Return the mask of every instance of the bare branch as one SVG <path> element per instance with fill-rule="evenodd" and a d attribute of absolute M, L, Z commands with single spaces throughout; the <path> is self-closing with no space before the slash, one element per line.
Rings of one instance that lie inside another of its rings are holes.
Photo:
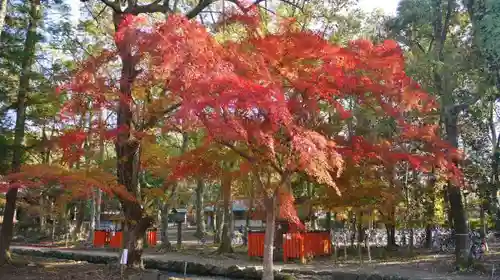
<path fill-rule="evenodd" d="M 199 0 L 198 4 L 190 11 L 186 14 L 186 17 L 190 19 L 194 18 L 203 10 L 215 1 L 213 0 Z"/>
<path fill-rule="evenodd" d="M 147 129 L 153 126 L 158 122 L 159 118 L 159 117 L 158 114 L 154 114 L 154 116 L 153 116 L 147 120 L 141 128 L 142 129 Z M 162 112 L 159 115 L 164 116 L 162 115 L 168 114 L 174 111 L 180 107 L 181 105 L 181 103 L 177 103 L 167 108 Z"/>
<path fill-rule="evenodd" d="M 120 12 L 120 8 L 118 2 L 107 0 L 101 0 L 101 2 L 102 2 L 107 6 L 113 9 L 113 11 L 118 13 Z"/>

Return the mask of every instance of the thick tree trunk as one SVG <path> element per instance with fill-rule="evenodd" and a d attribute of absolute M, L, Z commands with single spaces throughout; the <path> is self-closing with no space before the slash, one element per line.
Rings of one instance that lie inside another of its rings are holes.
<path fill-rule="evenodd" d="M 146 217 L 139 220 L 137 224 L 132 226 L 129 224 L 128 230 L 128 234 L 126 242 L 126 248 L 128 249 L 127 262 L 128 267 L 143 267 L 142 261 L 141 257 L 142 257 L 144 242 L 144 238 L 147 228 L 152 224 L 153 220 L 151 217 Z"/>
<path fill-rule="evenodd" d="M 206 233 L 205 219 L 204 210 L 204 192 L 205 186 L 204 182 L 201 178 L 197 180 L 196 197 L 196 224 L 197 228 L 195 233 L 196 237 L 200 239 L 204 237 Z"/>
<path fill-rule="evenodd" d="M 386 224 L 387 242 L 387 246 L 390 248 L 396 247 L 395 232 L 395 228 L 394 224 L 390 223 L 391 224 Z"/>
<path fill-rule="evenodd" d="M 25 39 L 20 79 L 19 80 L 19 87 L 17 100 L 15 132 L 13 149 L 12 172 L 20 172 L 24 149 L 23 144 L 25 130 L 26 108 L 26 101 L 30 86 L 30 74 L 32 66 L 34 62 L 36 46 L 38 39 L 36 32 L 41 16 L 40 0 L 30 0 L 30 19 Z M 6 202 L 4 210 L 3 222 L 0 234 L 0 266 L 10 261 L 9 249 L 13 233 L 13 222 L 16 204 L 18 188 L 11 188 L 6 195 Z M 2 0 L 2 5 L 5 5 Z M 0 13 L 2 11 L 0 6 Z"/>
<path fill-rule="evenodd" d="M 172 249 L 172 245 L 169 239 L 168 229 L 169 217 L 170 209 L 169 204 L 165 203 L 163 206 L 161 213 L 161 230 L 162 234 L 161 239 L 162 237 L 162 243 L 161 248 L 162 250 L 171 251 Z"/>
<path fill-rule="evenodd" d="M 470 263 L 469 257 L 468 230 L 464 207 L 462 200 L 462 196 L 458 188 L 450 184 L 448 187 L 449 189 L 449 196 L 451 207 L 452 216 L 454 224 L 455 236 L 455 253 L 456 261 L 457 265 L 462 266 L 468 266 Z"/>
<path fill-rule="evenodd" d="M 232 211 L 231 196 L 231 186 L 232 182 L 231 178 L 226 178 L 226 177 L 222 179 L 222 186 L 221 184 L 223 195 L 223 208 L 224 214 L 223 216 L 221 242 L 218 249 L 218 253 L 232 253 L 233 251 L 231 240 L 231 227 L 230 223 Z"/>
<path fill-rule="evenodd" d="M 274 280 L 274 271 L 273 264 L 274 256 L 273 247 L 275 235 L 276 213 L 276 197 L 270 197 L 272 198 L 266 197 L 264 201 L 266 213 L 266 224 L 264 245 L 263 268 L 263 275 L 262 280 Z"/>
<path fill-rule="evenodd" d="M 387 216 L 389 220 L 385 225 L 387 234 L 387 247 L 389 248 L 393 248 L 397 247 L 396 240 L 396 229 L 395 210 L 395 206 L 392 206 Z"/>
<path fill-rule="evenodd" d="M 124 233 L 124 239 L 128 252 L 128 266 L 141 266 L 142 243 L 145 233 L 153 220 L 151 217 L 143 217 L 143 213 L 142 208 L 139 202 L 141 198 L 138 178 L 140 171 L 140 144 L 138 140 L 131 137 L 131 132 L 134 128 L 133 120 L 132 104 L 126 101 L 132 99 L 132 85 L 139 72 L 135 69 L 137 61 L 132 53 L 132 49 L 131 42 L 125 38 L 124 40 L 115 42 L 121 59 L 122 65 L 120 80 L 120 87 L 121 97 L 118 105 L 117 122 L 117 127 L 122 129 L 118 134 L 115 146 L 117 162 L 117 171 L 118 183 L 126 187 L 129 193 L 134 194 L 138 200 L 134 201 L 121 201 L 128 231 Z M 125 14 L 115 12 L 113 16 L 115 30 L 117 30 Z"/>
<path fill-rule="evenodd" d="M 447 188 L 449 199 L 450 207 L 455 233 L 455 252 L 456 262 L 458 266 L 470 266 L 469 254 L 468 233 L 468 229 L 465 210 L 460 189 L 449 182 Z M 453 147 L 458 147 L 458 135 L 457 120 L 459 112 L 455 106 L 455 110 L 453 109 L 448 111 L 445 118 L 445 123 L 447 139 Z"/>

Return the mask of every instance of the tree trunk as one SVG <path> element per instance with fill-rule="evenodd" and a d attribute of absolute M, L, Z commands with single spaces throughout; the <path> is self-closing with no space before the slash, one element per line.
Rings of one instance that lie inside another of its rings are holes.
<path fill-rule="evenodd" d="M 275 235 L 276 213 L 276 197 L 265 197 L 264 202 L 266 213 L 266 225 L 264 245 L 263 266 L 263 275 L 262 280 L 274 280 L 274 276 L 273 259 L 274 261 L 273 252 L 273 247 Z"/>
<path fill-rule="evenodd" d="M 0 0 L 0 37 L 4 28 L 5 23 L 5 19 L 7 12 L 7 8 L 8 0 Z"/>
<path fill-rule="evenodd" d="M 457 265 L 462 266 L 467 266 L 470 264 L 469 259 L 468 232 L 467 224 L 465 214 L 462 198 L 460 191 L 461 190 L 450 184 L 448 185 L 449 191 L 449 196 L 451 207 L 452 216 L 454 224 L 455 236 L 455 253 L 456 261 Z"/>
<path fill-rule="evenodd" d="M 354 248 L 354 246 L 356 238 L 356 218 L 355 214 L 351 211 L 349 211 L 350 225 L 351 232 L 350 243 L 350 247 L 353 248 Z"/>
<path fill-rule="evenodd" d="M 393 248 L 397 247 L 396 240 L 396 231 L 395 210 L 395 206 L 392 206 L 387 216 L 389 220 L 385 225 L 387 234 L 387 247 L 389 248 Z"/>
<path fill-rule="evenodd" d="M 151 217 L 144 217 L 135 225 L 128 224 L 128 233 L 126 243 L 126 248 L 128 249 L 127 262 L 128 267 L 143 267 L 141 257 L 142 257 L 144 242 L 144 238 L 147 228 L 152 224 L 153 220 Z"/>
<path fill-rule="evenodd" d="M 90 244 L 92 244 L 94 239 L 94 235 L 96 228 L 96 203 L 96 198 L 97 200 L 96 194 L 94 190 L 92 190 L 91 193 L 92 193 L 91 200 L 91 206 L 90 221 L 89 234 L 87 239 Z"/>
<path fill-rule="evenodd" d="M 254 192 L 254 188 L 251 188 L 250 191 L 250 198 L 248 210 L 246 213 L 246 231 L 248 231 L 250 229 L 252 216 L 254 205 L 254 196 L 255 196 Z"/>
<path fill-rule="evenodd" d="M 176 244 L 178 252 L 182 247 L 182 222 L 178 222 L 176 223 L 177 225 L 177 244 Z"/>
<path fill-rule="evenodd" d="M 359 211 L 358 213 L 357 224 L 358 240 L 358 244 L 362 244 L 365 238 L 364 233 L 363 216 L 363 211 Z"/>
<path fill-rule="evenodd" d="M 372 262 L 371 251 L 370 238 L 371 240 L 371 232 L 373 228 L 373 218 L 371 210 L 370 213 L 369 222 L 367 234 L 365 237 L 365 246 L 367 251 L 368 261 L 371 262 Z"/>
<path fill-rule="evenodd" d="M 425 216 L 427 220 L 426 227 L 426 235 L 425 246 L 427 249 L 431 249 L 433 244 L 433 237 L 432 235 L 434 226 L 435 206 L 435 192 L 434 187 L 435 189 L 436 178 L 434 174 L 434 169 L 431 176 L 429 182 L 428 197 L 428 201 L 426 201 L 426 214 Z"/>
<path fill-rule="evenodd" d="M 101 213 L 102 196 L 102 192 L 99 188 L 95 191 L 97 192 L 96 205 L 95 225 L 96 228 L 100 229 L 101 225 L 101 219 L 100 221 Z"/>
<path fill-rule="evenodd" d="M 356 231 L 358 232 L 357 245 L 358 256 L 360 265 L 363 265 L 363 254 L 362 245 L 364 241 L 363 226 L 362 215 L 362 211 L 357 211 L 357 229 Z"/>
<path fill-rule="evenodd" d="M 224 214 L 223 216 L 221 242 L 218 249 L 218 253 L 232 253 L 233 251 L 231 240 L 231 229 L 230 225 L 231 221 L 230 222 L 232 212 L 231 197 L 231 187 L 232 179 L 225 177 L 222 180 L 222 186 L 221 184 L 223 195 L 223 208 Z"/>
<path fill-rule="evenodd" d="M 485 209 L 484 204 L 481 204 L 480 207 L 480 235 L 482 239 L 486 237 L 487 227 L 485 213 L 486 212 Z"/>
<path fill-rule="evenodd" d="M 121 41 L 115 41 L 121 59 L 122 65 L 120 80 L 120 86 L 121 98 L 118 104 L 117 121 L 117 127 L 122 128 L 118 134 L 115 146 L 117 162 L 117 171 L 118 183 L 126 187 L 129 193 L 134 194 L 138 200 L 134 201 L 122 200 L 121 202 L 128 230 L 124 234 L 124 239 L 128 252 L 128 266 L 141 267 L 142 243 L 146 230 L 150 226 L 153 219 L 147 216 L 143 217 L 143 211 L 139 201 L 141 200 L 138 178 L 140 171 L 140 144 L 138 140 L 131 137 L 131 132 L 134 128 L 133 120 L 132 104 L 126 101 L 132 99 L 132 85 L 139 72 L 135 69 L 137 61 L 133 55 L 131 43 L 126 37 Z M 125 14 L 114 12 L 113 19 L 116 32 Z"/>
<path fill-rule="evenodd" d="M 40 231 L 43 235 L 48 234 L 49 231 L 47 227 L 46 202 L 45 196 L 43 192 L 42 192 L 40 196 L 39 202 L 40 206 L 40 211 L 39 215 L 40 223 Z"/>
<path fill-rule="evenodd" d="M 161 249 L 167 251 L 171 251 L 172 249 L 172 245 L 169 239 L 168 228 L 169 218 L 170 208 L 168 203 L 164 203 L 163 206 L 161 213 L 161 230 L 162 234 L 161 239 L 162 237 L 162 242 Z"/>
<path fill-rule="evenodd" d="M 99 188 L 95 188 L 92 192 L 92 201 L 91 218 L 90 216 L 91 221 L 90 232 L 89 237 L 91 243 L 94 239 L 94 234 L 96 229 L 100 229 L 100 222 L 102 193 Z M 99 152 L 98 165 L 102 165 L 104 161 L 104 154 L 105 150 L 104 139 L 105 138 L 101 137 L 99 143 Z M 102 125 L 105 121 L 104 116 L 102 110 L 98 112 L 99 129 L 103 129 Z M 89 127 L 91 124 L 89 122 Z"/>
<path fill-rule="evenodd" d="M 332 229 L 332 215 L 331 211 L 328 211 L 326 214 L 326 230 L 330 232 Z"/>
<path fill-rule="evenodd" d="M 461 190 L 450 182 L 448 182 L 447 191 L 448 191 L 450 207 L 455 233 L 455 250 L 456 264 L 459 266 L 470 266 L 469 254 L 468 233 L 468 229 L 465 210 L 462 198 Z M 445 118 L 445 126 L 447 139 L 453 147 L 458 147 L 458 135 L 457 120 L 459 112 L 455 106 L 455 110 L 449 110 Z"/>
<path fill-rule="evenodd" d="M 36 46 L 38 39 L 36 32 L 41 16 L 40 0 L 30 0 L 30 19 L 26 35 L 21 66 L 21 73 L 19 81 L 19 87 L 17 99 L 15 132 L 13 149 L 12 172 L 20 172 L 24 149 L 23 145 L 25 130 L 26 108 L 26 101 L 30 86 L 30 74 L 32 66 L 34 62 Z M 6 202 L 4 210 L 3 222 L 0 233 L 0 266 L 10 261 L 9 249 L 13 233 L 13 222 L 18 190 L 17 188 L 12 188 L 7 191 L 6 198 Z M 2 5 L 6 5 L 5 1 L 2 1 Z M 0 5 L 0 12 L 3 12 L 2 8 Z"/>
<path fill-rule="evenodd" d="M 224 219 L 224 211 L 223 206 L 222 208 L 218 201 L 214 210 L 215 212 L 215 227 L 214 243 L 216 244 L 220 244 L 222 239 L 223 223 Z"/>
<path fill-rule="evenodd" d="M 77 206 L 77 211 L 75 216 L 76 220 L 75 226 L 74 228 L 71 236 L 73 241 L 77 241 L 81 232 L 83 222 L 84 218 L 85 208 L 85 201 L 78 201 Z"/>
<path fill-rule="evenodd" d="M 205 187 L 204 182 L 201 178 L 197 180 L 196 199 L 196 223 L 197 227 L 196 231 L 195 236 L 200 239 L 204 237 L 206 233 L 205 219 L 204 210 L 204 189 Z"/>

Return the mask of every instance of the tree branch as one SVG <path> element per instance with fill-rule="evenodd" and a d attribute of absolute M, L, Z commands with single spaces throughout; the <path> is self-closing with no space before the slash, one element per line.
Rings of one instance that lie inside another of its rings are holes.
<path fill-rule="evenodd" d="M 248 154 L 238 149 L 232 144 L 226 141 L 222 140 L 218 140 L 217 142 L 218 142 L 222 145 L 227 147 L 239 155 L 244 158 L 251 163 L 256 163 L 254 158 L 253 158 Z"/>
<path fill-rule="evenodd" d="M 102 2 L 107 6 L 113 9 L 113 11 L 118 13 L 121 12 L 120 9 L 118 2 L 107 0 L 101 0 L 101 2 Z"/>
<path fill-rule="evenodd" d="M 482 95 L 476 94 L 473 100 L 466 102 L 449 106 L 446 106 L 444 109 L 444 113 L 447 115 L 455 115 L 461 112 L 462 111 L 466 110 L 480 100 L 481 96 Z M 470 92 L 467 92 L 468 97 L 469 96 L 474 95 Z"/>
<path fill-rule="evenodd" d="M 199 0 L 198 4 L 191 10 L 186 14 L 186 17 L 190 19 L 194 18 L 204 9 L 214 2 L 216 1 L 214 0 Z"/>
<path fill-rule="evenodd" d="M 171 113 L 177 109 L 181 106 L 181 103 L 177 103 L 167 108 L 159 114 L 156 114 L 150 117 L 149 120 L 146 121 L 141 128 L 141 130 L 147 129 L 153 126 L 158 122 L 160 114 L 162 116 Z"/>

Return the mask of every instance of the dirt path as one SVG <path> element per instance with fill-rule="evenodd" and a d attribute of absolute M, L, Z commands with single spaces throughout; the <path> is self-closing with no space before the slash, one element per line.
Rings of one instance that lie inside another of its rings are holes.
<path fill-rule="evenodd" d="M 445 270 L 450 267 L 448 258 L 429 259 L 414 261 L 393 262 L 366 264 L 361 267 L 354 264 L 341 264 L 334 265 L 332 260 L 318 260 L 306 265 L 289 263 L 285 264 L 276 264 L 275 268 L 284 272 L 296 270 L 307 271 L 325 272 L 330 271 L 354 272 L 366 274 L 393 275 L 407 277 L 411 279 L 428 280 L 473 280 L 488 279 L 489 277 L 485 275 L 461 275 L 454 273 L 449 273 Z M 228 267 L 233 265 L 261 267 L 260 263 L 256 261 L 229 258 L 212 255 L 179 253 L 173 252 L 164 254 L 156 253 L 148 253 L 144 254 L 144 258 L 159 261 L 182 261 L 213 265 L 223 267 Z M 44 248 L 28 246 L 12 246 L 12 249 L 24 250 L 53 251 L 58 251 L 70 253 L 75 253 L 92 256 L 107 256 L 116 257 L 119 253 L 102 250 L 63 249 L 61 248 Z"/>

